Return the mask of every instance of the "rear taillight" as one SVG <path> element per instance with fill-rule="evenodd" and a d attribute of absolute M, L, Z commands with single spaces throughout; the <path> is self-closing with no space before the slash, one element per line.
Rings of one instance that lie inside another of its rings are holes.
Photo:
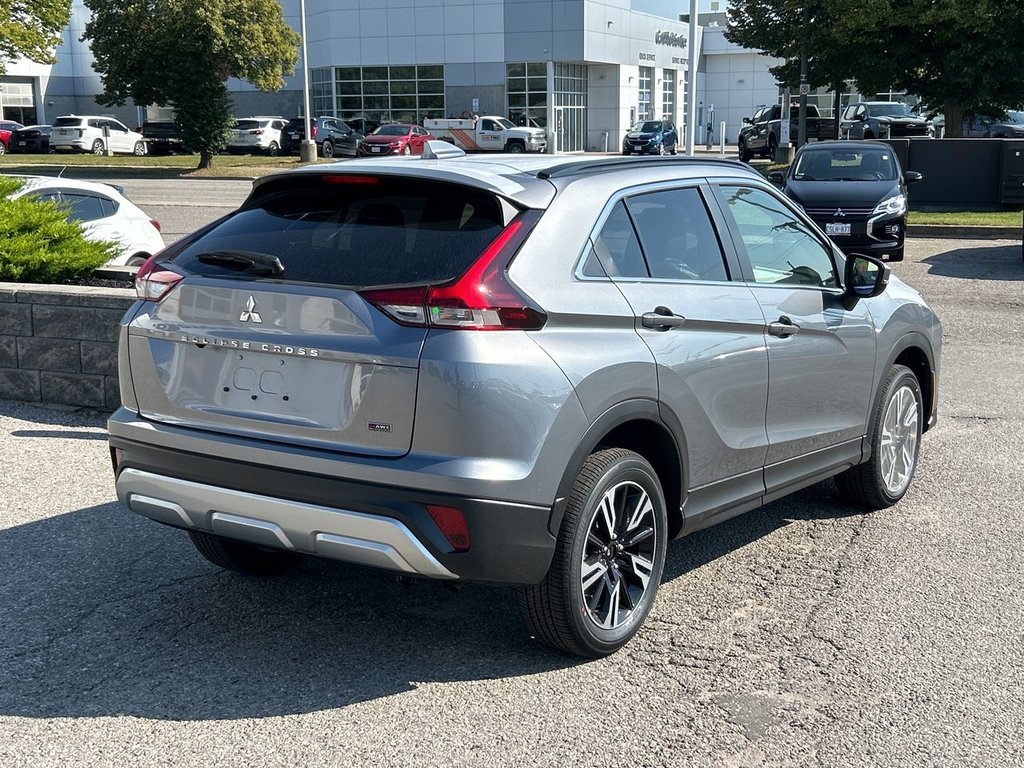
<path fill-rule="evenodd" d="M 135 278 L 135 284 L 137 297 L 142 300 L 159 301 L 165 296 L 183 279 L 183 275 L 164 268 L 156 260 L 159 256 L 152 256 L 139 268 Z"/>
<path fill-rule="evenodd" d="M 162 231 L 161 226 L 158 220 L 152 219 L 151 218 L 150 222 L 153 227 L 159 232 L 161 232 Z"/>
<path fill-rule="evenodd" d="M 310 138 L 314 140 L 317 134 L 317 127 L 314 123 L 311 127 Z"/>
<path fill-rule="evenodd" d="M 264 131 L 264 129 L 257 129 L 250 132 L 253 134 L 256 135 L 263 135 Z"/>
<path fill-rule="evenodd" d="M 525 240 L 536 219 L 536 215 L 528 214 L 516 219 L 498 235 L 469 269 L 453 283 L 434 287 L 405 288 L 362 291 L 361 296 L 403 325 L 419 325 L 468 330 L 537 330 L 543 327 L 547 319 L 545 314 L 534 307 L 512 286 L 505 273 L 512 257 Z"/>

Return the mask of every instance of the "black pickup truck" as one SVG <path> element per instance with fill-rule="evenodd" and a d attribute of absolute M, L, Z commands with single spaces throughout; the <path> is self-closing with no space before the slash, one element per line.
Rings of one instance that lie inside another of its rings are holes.
<path fill-rule="evenodd" d="M 740 131 L 737 141 L 740 159 L 745 162 L 757 155 L 773 158 L 780 141 L 782 122 L 782 106 L 777 104 L 760 107 L 752 117 L 743 119 L 744 126 Z M 806 109 L 806 134 L 808 142 L 813 140 L 835 138 L 835 121 L 820 116 L 815 105 L 808 105 Z M 799 106 L 793 105 L 790 111 L 790 144 L 797 146 Z"/>
<path fill-rule="evenodd" d="M 148 121 L 143 123 L 142 133 L 148 155 L 166 155 L 184 151 L 183 143 L 180 137 L 176 124 L 172 121 Z"/>

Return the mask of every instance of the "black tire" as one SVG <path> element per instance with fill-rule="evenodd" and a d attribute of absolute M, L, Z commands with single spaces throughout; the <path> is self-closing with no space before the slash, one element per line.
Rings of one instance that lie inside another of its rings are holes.
<path fill-rule="evenodd" d="M 523 143 L 519 141 L 512 141 L 507 144 L 506 149 L 508 153 L 518 154 L 525 152 L 525 147 Z"/>
<path fill-rule="evenodd" d="M 666 150 L 664 144 L 662 143 L 661 145 L 660 143 L 657 152 L 658 156 L 663 156 L 666 154 Z"/>
<path fill-rule="evenodd" d="M 126 262 L 126 266 L 141 266 L 150 256 L 150 254 L 144 253 L 136 253 L 129 258 Z"/>
<path fill-rule="evenodd" d="M 205 532 L 189 530 L 188 534 L 195 548 L 210 562 L 224 569 L 256 576 L 271 576 L 280 574 L 294 567 L 303 560 L 303 554 L 261 547 L 248 543 L 216 536 Z"/>
<path fill-rule="evenodd" d="M 101 139 L 95 139 L 92 145 L 91 151 L 93 155 L 101 155 L 105 154 L 105 150 L 104 141 Z"/>
<path fill-rule="evenodd" d="M 612 448 L 589 455 L 570 493 L 549 572 L 540 584 L 520 588 L 519 607 L 525 621 L 539 641 L 567 653 L 589 658 L 606 656 L 623 647 L 639 629 L 653 605 L 664 566 L 667 532 L 666 504 L 656 472 L 642 456 L 626 449 Z M 602 505 L 609 499 L 618 514 L 613 514 L 610 526 Z M 584 562 L 588 567 L 589 588 L 584 582 Z M 601 612 L 608 627 L 597 624 Z M 631 606 L 622 609 L 623 601 Z"/>
<path fill-rule="evenodd" d="M 411 147 L 407 144 L 403 147 L 402 154 L 405 156 L 410 156 L 412 153 Z"/>
<path fill-rule="evenodd" d="M 753 157 L 753 153 L 749 149 L 744 138 L 740 137 L 738 140 L 738 149 L 739 159 L 743 162 L 749 162 Z"/>
<path fill-rule="evenodd" d="M 274 157 L 278 156 L 280 149 L 278 142 L 274 141 L 271 141 L 265 153 L 269 156 Z"/>
<path fill-rule="evenodd" d="M 909 368 L 901 365 L 894 365 L 883 380 L 880 396 L 873 410 L 868 434 L 872 448 L 871 459 L 838 475 L 835 479 L 840 497 L 849 502 L 872 509 L 882 509 L 892 506 L 904 496 L 912 480 L 918 459 L 924 416 L 922 392 L 917 378 Z M 893 437 L 892 429 L 905 430 L 903 437 Z M 903 421 L 914 423 L 900 426 Z"/>
<path fill-rule="evenodd" d="M 624 156 L 630 156 L 632 153 L 628 151 L 623 151 L 622 154 Z"/>
<path fill-rule="evenodd" d="M 334 146 L 332 141 L 328 140 L 324 140 L 321 146 L 321 153 L 322 157 L 327 158 L 332 158 L 334 155 Z"/>
<path fill-rule="evenodd" d="M 778 145 L 778 138 L 773 134 L 769 136 L 767 144 L 767 156 L 770 162 L 774 162 Z"/>
<path fill-rule="evenodd" d="M 1 156 L 7 153 L 7 149 L 6 145 L 2 142 L 0 142 L 0 156 Z"/>
<path fill-rule="evenodd" d="M 891 262 L 900 262 L 904 260 L 905 249 L 906 248 L 902 247 L 888 255 L 888 260 Z"/>
<path fill-rule="evenodd" d="M 133 147 L 133 155 L 138 156 L 146 156 L 146 144 L 142 141 L 136 141 Z"/>

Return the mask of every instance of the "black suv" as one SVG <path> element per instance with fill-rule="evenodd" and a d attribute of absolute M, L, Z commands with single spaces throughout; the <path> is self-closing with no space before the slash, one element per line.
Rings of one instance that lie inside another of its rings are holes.
<path fill-rule="evenodd" d="M 931 121 L 913 112 L 906 104 L 899 102 L 858 102 L 849 104 L 843 114 L 840 129 L 843 136 L 850 139 L 868 139 L 925 136 L 931 135 L 932 128 Z"/>
<path fill-rule="evenodd" d="M 364 136 L 341 120 L 331 117 L 319 117 L 312 120 L 312 139 L 316 143 L 318 156 L 328 158 L 338 155 L 356 156 L 356 146 Z M 291 119 L 282 131 L 281 149 L 286 154 L 298 152 L 302 141 L 306 138 L 304 122 L 302 117 Z"/>
<path fill-rule="evenodd" d="M 675 126 L 668 120 L 642 120 L 632 126 L 623 141 L 622 146 L 622 155 L 636 154 L 676 154 L 677 144 L 677 132 Z"/>

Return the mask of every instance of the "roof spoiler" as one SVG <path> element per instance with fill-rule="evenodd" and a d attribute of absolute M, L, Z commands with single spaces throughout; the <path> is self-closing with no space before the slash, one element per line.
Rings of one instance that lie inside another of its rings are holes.
<path fill-rule="evenodd" d="M 424 143 L 422 155 L 422 159 L 444 159 L 449 158 L 464 157 L 466 154 L 462 149 L 447 141 L 441 140 L 430 140 Z"/>

